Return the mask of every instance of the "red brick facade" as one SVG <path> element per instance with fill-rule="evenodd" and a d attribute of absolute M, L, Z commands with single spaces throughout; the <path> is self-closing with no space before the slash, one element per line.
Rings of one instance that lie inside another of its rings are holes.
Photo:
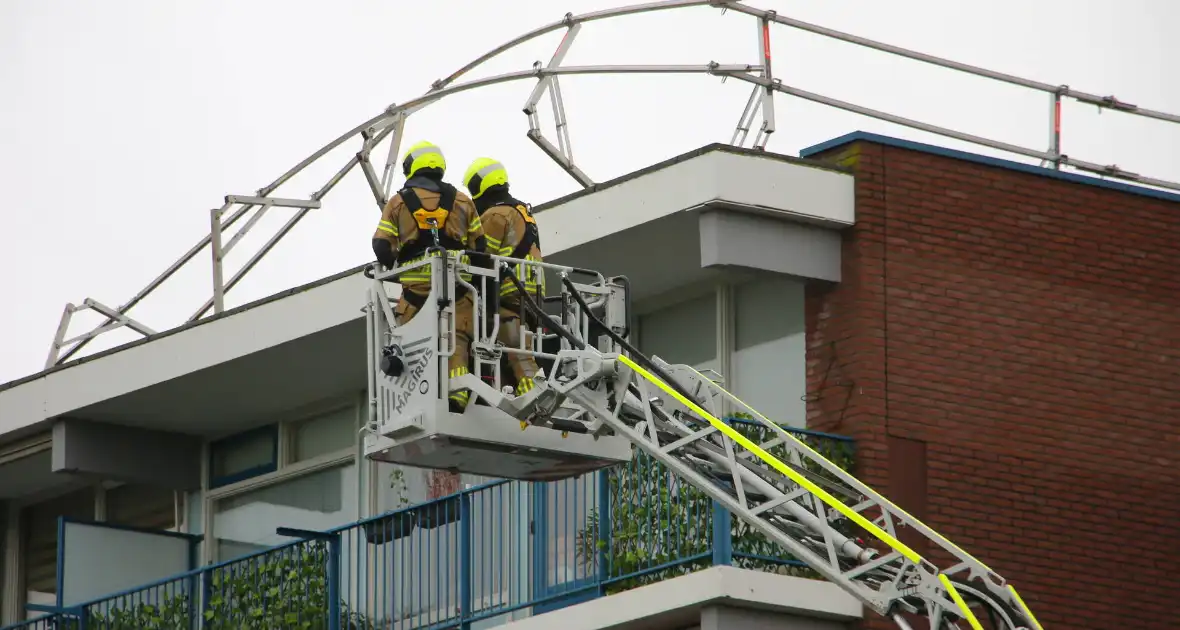
<path fill-rule="evenodd" d="M 811 157 L 840 163 L 856 171 L 857 224 L 845 236 L 842 283 L 808 290 L 809 426 L 856 437 L 860 461 L 858 475 L 1013 582 L 1046 629 L 1121 628 L 1156 629 L 1177 628 L 1175 565 L 1180 564 L 1180 296 L 1180 203 L 867 141 L 857 141 Z"/>

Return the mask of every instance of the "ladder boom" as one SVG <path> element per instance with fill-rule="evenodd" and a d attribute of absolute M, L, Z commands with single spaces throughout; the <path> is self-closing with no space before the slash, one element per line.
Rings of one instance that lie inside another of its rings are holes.
<path fill-rule="evenodd" d="M 680 477 L 726 507 L 735 516 L 787 549 L 791 554 L 883 616 L 894 617 L 902 610 L 928 617 L 932 629 L 951 627 L 956 618 L 979 630 L 982 611 L 970 607 L 967 598 L 999 609 L 991 612 L 1007 617 L 1004 628 L 1042 630 L 1010 585 L 1003 578 L 970 555 L 693 369 L 679 365 L 678 389 L 624 354 L 603 354 L 590 348 L 560 352 L 553 379 L 545 380 L 544 387 L 563 394 L 611 430 L 622 435 Z M 776 436 L 760 445 L 720 418 L 725 404 L 745 411 Z M 898 539 L 898 530 L 908 527 L 922 534 L 956 560 L 941 568 Z M 882 550 L 859 543 L 840 523 L 852 522 L 886 549 Z M 613 382 L 613 397 L 588 388 L 597 378 Z M 704 391 L 692 400 L 676 389 Z M 845 492 L 829 491 L 834 482 L 844 486 Z M 809 473 L 809 469 L 821 469 L 828 479 Z M 662 364 L 664 373 L 673 371 L 672 365 Z M 563 382 L 570 371 L 577 376 Z"/>
<path fill-rule="evenodd" d="M 474 300 L 473 373 L 449 378 L 442 362 L 428 372 L 437 372 L 438 386 L 404 389 L 407 402 L 388 393 L 405 377 L 378 376 L 375 348 L 371 348 L 371 405 L 377 412 L 368 453 L 379 458 L 398 444 L 423 426 L 444 422 L 460 430 L 441 405 L 448 389 L 468 388 L 477 403 L 508 422 L 519 422 L 520 429 L 580 434 L 576 441 L 583 454 L 593 454 L 594 444 L 616 440 L 623 451 L 613 456 L 625 461 L 628 441 L 823 576 L 904 630 L 913 630 L 903 613 L 925 618 L 931 630 L 983 630 L 982 619 L 998 630 L 1044 630 L 1012 586 L 993 570 L 693 368 L 645 356 L 627 342 L 629 286 L 622 277 L 608 279 L 595 272 L 502 257 L 493 257 L 507 281 L 515 284 L 542 328 L 519 347 L 504 347 L 495 337 L 501 321 L 497 306 Z M 382 284 L 406 269 L 374 274 L 370 313 L 370 344 L 382 343 L 382 354 L 412 357 L 409 348 L 433 338 L 440 357 L 454 348 L 454 294 L 458 283 L 483 295 L 496 273 L 447 258 L 432 260 L 432 288 L 425 313 L 404 327 L 394 326 Z M 529 392 L 514 397 L 502 385 L 501 358 L 517 352 L 548 362 Z M 514 272 L 532 265 L 560 276 L 561 295 L 546 299 L 559 313 L 546 312 L 545 306 L 530 298 Z M 740 413 L 771 438 L 754 440 L 724 419 Z M 924 541 L 921 549 L 938 550 L 938 563 L 900 539 L 906 529 Z M 587 274 L 593 279 L 585 285 L 571 282 L 569 273 Z"/>

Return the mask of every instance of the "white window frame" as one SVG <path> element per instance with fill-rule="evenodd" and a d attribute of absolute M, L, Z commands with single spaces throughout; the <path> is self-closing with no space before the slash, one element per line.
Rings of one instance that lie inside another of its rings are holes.
<path fill-rule="evenodd" d="M 329 398 L 282 414 L 269 423 L 278 424 L 277 469 L 273 472 L 267 473 L 213 489 L 209 489 L 209 473 L 210 449 L 213 442 L 245 431 L 236 432 L 205 441 L 202 451 L 202 479 L 201 484 L 203 541 L 201 545 L 201 564 L 205 565 L 224 560 L 216 557 L 214 520 L 217 501 L 322 471 L 350 464 L 357 466 L 357 513 L 350 516 L 353 521 L 361 518 L 364 480 L 361 472 L 364 468 L 363 441 L 359 436 L 365 417 L 365 394 Z M 300 462 L 289 463 L 289 456 L 293 438 L 292 427 L 304 421 L 349 407 L 354 410 L 353 427 L 355 431 L 353 445 Z"/>

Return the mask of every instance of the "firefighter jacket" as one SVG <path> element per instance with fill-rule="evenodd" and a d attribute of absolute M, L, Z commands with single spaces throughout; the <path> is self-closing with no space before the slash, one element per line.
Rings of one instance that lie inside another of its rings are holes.
<path fill-rule="evenodd" d="M 397 266 L 405 266 L 425 259 L 427 250 L 435 244 L 431 226 L 437 227 L 438 244 L 447 250 L 452 257 L 458 255 L 456 250 L 485 251 L 486 247 L 481 219 L 473 202 L 467 195 L 447 183 L 416 177 L 406 181 L 407 185 L 390 199 L 385 206 L 373 237 L 375 246 L 382 240 L 390 244 Z M 425 265 L 398 276 L 403 289 L 422 294 L 429 293 L 431 268 Z M 461 278 L 470 281 L 472 274 L 462 273 Z M 460 262 L 470 263 L 468 255 L 463 255 Z"/>
<path fill-rule="evenodd" d="M 534 262 L 542 262 L 538 225 L 527 205 L 511 197 L 497 202 L 482 213 L 481 217 L 487 242 L 487 253 Z M 541 267 L 517 263 L 512 266 L 512 270 L 528 293 L 536 296 L 545 294 L 545 275 Z M 502 280 L 500 291 L 501 297 L 507 297 L 518 293 L 517 285 L 509 280 Z"/>

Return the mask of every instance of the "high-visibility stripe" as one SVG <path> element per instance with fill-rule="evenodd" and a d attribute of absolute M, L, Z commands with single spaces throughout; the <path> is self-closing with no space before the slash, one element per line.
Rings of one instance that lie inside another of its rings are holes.
<path fill-rule="evenodd" d="M 974 614 L 967 605 L 957 590 L 946 575 L 940 573 L 938 577 L 940 581 L 959 609 L 964 619 L 968 621 L 973 630 L 983 630 L 982 626 Z"/>
<path fill-rule="evenodd" d="M 383 222 L 377 226 L 378 230 L 388 233 L 396 237 L 398 233 L 395 228 L 386 226 Z"/>
<path fill-rule="evenodd" d="M 428 281 L 431 277 L 431 266 L 425 266 L 403 273 L 398 276 L 398 281 Z M 401 266 L 409 266 L 425 260 L 429 257 L 432 258 L 440 256 L 438 252 L 432 252 L 429 256 L 425 255 L 419 256 L 398 265 Z M 461 255 L 455 251 L 447 250 L 448 257 L 453 259 L 458 257 L 459 262 L 465 264 L 469 263 L 470 258 L 467 254 Z M 466 281 L 471 281 L 473 276 L 470 272 L 464 271 L 459 273 L 459 277 Z"/>
<path fill-rule="evenodd" d="M 469 402 L 470 392 L 467 388 L 453 391 L 449 395 L 448 399 L 458 403 L 463 407 Z M 464 366 L 455 368 L 449 370 L 449 378 L 456 378 L 466 374 L 470 371 Z"/>
<path fill-rule="evenodd" d="M 477 171 L 476 176 L 480 177 L 481 179 L 486 177 L 495 171 L 504 169 L 504 167 L 501 163 L 497 162 L 493 162 Z"/>
<path fill-rule="evenodd" d="M 681 395 L 660 379 L 645 370 L 627 356 L 619 355 L 618 360 L 628 366 L 638 374 L 708 421 L 714 428 L 759 457 L 762 461 L 781 473 L 882 541 L 906 558 L 918 565 L 922 560 L 921 555 L 846 505 L 839 501 L 825 490 L 785 464 L 728 425 L 710 414 L 694 402 Z"/>
<path fill-rule="evenodd" d="M 877 500 L 884 505 L 896 511 L 906 518 L 928 529 L 930 538 L 954 550 L 963 556 L 977 563 L 986 570 L 995 573 L 988 566 L 959 547 L 883 496 L 880 496 Z M 791 439 L 811 457 L 818 460 L 827 460 L 808 445 L 780 427 L 775 423 L 764 416 L 759 412 L 745 403 L 736 396 L 718 385 L 718 389 L 749 410 L 762 421 L 763 425 L 773 430 L 781 437 Z M 694 369 L 695 373 L 703 379 L 709 380 Z"/>
<path fill-rule="evenodd" d="M 410 152 L 411 159 L 415 160 L 426 155 L 435 154 L 442 156 L 441 150 L 436 146 L 428 146 Z"/>
<path fill-rule="evenodd" d="M 1030 622 L 1035 626 L 1035 630 L 1042 630 L 1044 629 L 1012 585 L 1008 583 L 1007 587 L 1015 600 L 1020 606 L 1023 612 Z"/>

